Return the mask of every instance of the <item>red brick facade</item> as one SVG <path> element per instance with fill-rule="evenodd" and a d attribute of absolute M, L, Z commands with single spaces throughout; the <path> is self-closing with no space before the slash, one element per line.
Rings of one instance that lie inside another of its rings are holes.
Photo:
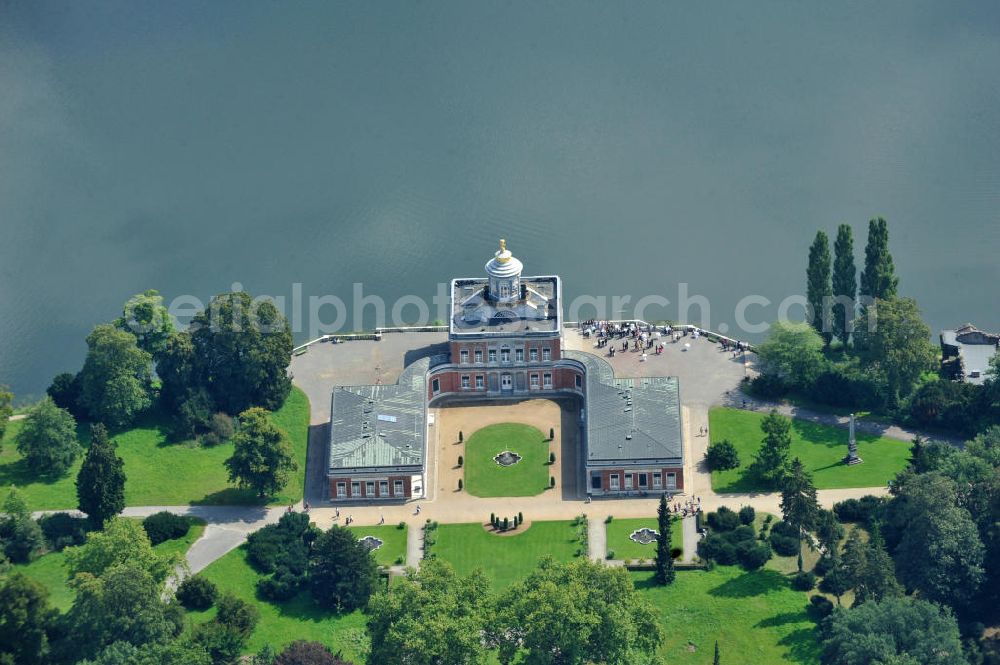
<path fill-rule="evenodd" d="M 355 500 L 372 499 L 407 499 L 412 496 L 411 475 L 390 475 L 386 476 L 328 476 L 330 500 L 340 500 L 351 499 Z"/>
<path fill-rule="evenodd" d="M 590 492 L 595 495 L 607 494 L 644 492 L 657 493 L 665 491 L 675 491 L 680 492 L 684 490 L 683 469 L 678 467 L 665 467 L 660 469 L 630 469 L 622 468 L 602 470 L 589 475 L 588 480 Z M 600 476 L 601 482 L 601 488 L 594 488 L 592 478 L 595 474 Z M 671 486 L 669 474 L 674 474 L 674 486 Z M 657 482 L 655 475 L 659 475 L 659 482 Z M 613 476 L 617 476 L 617 482 Z"/>

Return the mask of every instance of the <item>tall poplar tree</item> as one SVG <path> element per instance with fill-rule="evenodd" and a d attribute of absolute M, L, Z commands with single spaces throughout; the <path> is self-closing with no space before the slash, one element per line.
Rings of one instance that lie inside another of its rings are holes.
<path fill-rule="evenodd" d="M 116 453 L 114 442 L 110 441 L 106 429 L 102 423 L 91 425 L 91 443 L 77 476 L 76 483 L 79 509 L 86 514 L 93 525 L 98 528 L 102 528 L 105 522 L 122 511 L 125 505 L 124 491 L 126 478 L 123 461 Z"/>
<path fill-rule="evenodd" d="M 832 336 L 827 305 L 829 299 L 833 294 L 831 279 L 831 260 L 828 237 L 823 230 L 817 232 L 809 251 L 809 260 L 807 270 L 807 299 L 811 309 L 810 316 L 812 325 L 822 336 L 826 345 L 830 343 Z"/>
<path fill-rule="evenodd" d="M 658 522 L 658 531 L 655 570 L 655 579 L 659 585 L 668 585 L 674 582 L 676 575 L 671 550 L 671 518 L 665 493 L 661 496 L 657 512 Z"/>
<path fill-rule="evenodd" d="M 898 278 L 895 274 L 893 260 L 888 247 L 889 240 L 887 222 L 882 218 L 876 218 L 869 221 L 868 238 L 865 253 L 865 266 L 860 279 L 860 295 L 883 300 L 894 298 L 897 292 Z"/>
<path fill-rule="evenodd" d="M 853 235 L 851 227 L 846 224 L 841 224 L 838 228 L 837 236 L 834 246 L 834 260 L 832 278 L 832 289 L 835 302 L 833 309 L 833 333 L 845 346 L 849 339 L 850 324 L 853 320 L 855 315 L 853 304 L 857 296 L 857 273 L 854 256 Z M 848 310 L 847 302 L 851 303 L 851 309 Z"/>

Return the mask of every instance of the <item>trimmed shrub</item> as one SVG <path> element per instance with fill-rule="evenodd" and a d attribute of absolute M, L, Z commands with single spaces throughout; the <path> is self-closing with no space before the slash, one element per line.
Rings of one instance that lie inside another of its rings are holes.
<path fill-rule="evenodd" d="M 723 565 L 734 565 L 737 561 L 735 547 L 722 534 L 711 534 L 698 543 L 697 551 L 699 556 L 704 559 L 709 559 Z"/>
<path fill-rule="evenodd" d="M 226 441 L 234 435 L 235 431 L 235 427 L 233 418 L 227 414 L 222 412 L 218 412 L 213 415 L 209 424 L 210 432 L 216 436 L 222 442 Z"/>
<path fill-rule="evenodd" d="M 707 517 L 707 523 L 710 528 L 717 531 L 730 531 L 736 528 L 740 524 L 738 515 L 726 506 L 721 506 L 717 511 L 709 513 Z"/>
<path fill-rule="evenodd" d="M 549 462 L 550 464 L 554 464 L 556 460 L 556 456 L 554 452 L 550 452 L 549 458 Z"/>
<path fill-rule="evenodd" d="M 335 655 L 324 645 L 318 642 L 313 642 L 302 640 L 296 640 L 288 645 L 273 661 L 273 665 L 349 665 Z"/>
<path fill-rule="evenodd" d="M 739 467 L 740 461 L 738 453 L 734 445 L 728 440 L 723 440 L 712 443 L 708 447 L 704 457 L 706 465 L 710 471 L 720 471 L 732 469 Z"/>
<path fill-rule="evenodd" d="M 739 521 L 745 525 L 752 525 L 756 516 L 754 507 L 748 505 L 740 508 L 739 515 Z"/>
<path fill-rule="evenodd" d="M 803 592 L 812 590 L 815 586 L 816 581 L 816 577 L 814 573 L 805 571 L 796 574 L 792 579 L 791 584 L 794 589 Z"/>
<path fill-rule="evenodd" d="M 188 533 L 191 524 L 189 518 L 164 511 L 146 517 L 143 521 L 143 526 L 152 544 L 156 545 L 165 541 L 184 537 Z"/>
<path fill-rule="evenodd" d="M 670 551 L 671 559 L 680 559 L 683 554 L 682 548 L 678 547 L 673 547 Z"/>
<path fill-rule="evenodd" d="M 290 600 L 305 586 L 306 578 L 304 571 L 296 573 L 287 567 L 283 566 L 278 568 L 273 576 L 260 580 L 257 585 L 258 591 L 262 597 L 268 600 L 278 602 Z"/>
<path fill-rule="evenodd" d="M 771 546 L 778 555 L 783 556 L 795 556 L 799 548 L 799 544 L 797 539 L 772 533 L 769 539 Z"/>
<path fill-rule="evenodd" d="M 873 520 L 880 519 L 888 502 L 885 498 L 867 495 L 857 499 L 848 499 L 835 504 L 833 509 L 839 521 L 846 523 L 856 523 L 871 524 Z"/>
<path fill-rule="evenodd" d="M 177 600 L 188 610 L 206 610 L 211 607 L 218 595 L 218 590 L 215 584 L 201 575 L 194 575 L 183 580 L 177 588 L 176 595 Z"/>
<path fill-rule="evenodd" d="M 615 551 L 613 549 L 609 549 L 607 553 L 607 559 L 610 560 L 614 559 L 615 555 Z"/>
<path fill-rule="evenodd" d="M 64 512 L 43 515 L 37 520 L 50 550 L 59 551 L 68 546 L 76 546 L 84 543 L 89 529 L 89 521 L 85 518 L 76 517 Z"/>

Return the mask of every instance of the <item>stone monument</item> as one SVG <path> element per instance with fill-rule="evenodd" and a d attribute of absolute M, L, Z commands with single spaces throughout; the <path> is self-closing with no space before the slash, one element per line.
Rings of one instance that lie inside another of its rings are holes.
<path fill-rule="evenodd" d="M 850 415 L 849 432 L 848 453 L 843 460 L 844 463 L 848 465 L 854 465 L 864 462 L 857 454 L 857 446 L 855 434 L 855 416 L 852 412 Z"/>

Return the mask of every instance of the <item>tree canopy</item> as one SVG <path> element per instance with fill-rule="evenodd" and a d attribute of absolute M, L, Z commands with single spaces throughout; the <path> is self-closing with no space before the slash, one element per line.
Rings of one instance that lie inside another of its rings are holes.
<path fill-rule="evenodd" d="M 671 552 L 671 528 L 672 516 L 667 503 L 666 494 L 661 494 L 657 511 L 658 529 L 655 577 L 658 584 L 663 585 L 672 584 L 677 577 Z"/>
<path fill-rule="evenodd" d="M 213 298 L 208 308 L 195 316 L 190 327 L 198 376 L 219 409 L 231 414 L 238 413 L 256 405 L 275 410 L 283 404 L 292 386 L 287 371 L 293 346 L 290 326 L 284 317 L 270 301 L 254 302 L 246 292 L 223 293 Z"/>
<path fill-rule="evenodd" d="M 122 316 L 113 322 L 116 327 L 131 334 L 136 338 L 139 348 L 155 357 L 164 349 L 167 340 L 175 330 L 174 322 L 163 302 L 163 297 L 153 288 L 132 296 L 123 307 Z"/>
<path fill-rule="evenodd" d="M 22 665 L 42 665 L 48 662 L 50 650 L 50 637 L 57 611 L 48 605 L 48 590 L 40 584 L 19 572 L 15 572 L 4 579 L 0 579 L 0 662 Z"/>
<path fill-rule="evenodd" d="M 889 251 L 889 237 L 887 223 L 883 218 L 875 218 L 869 221 L 868 236 L 865 252 L 865 264 L 860 279 L 860 295 L 880 300 L 895 298 L 899 281 L 895 274 L 893 259 Z"/>
<path fill-rule="evenodd" d="M 6 431 L 8 422 L 10 417 L 13 413 L 12 403 L 14 395 L 6 386 L 0 385 L 0 441 L 1 443 Z"/>
<path fill-rule="evenodd" d="M 868 308 L 868 318 L 859 319 L 854 332 L 856 338 L 862 339 L 861 356 L 863 363 L 885 374 L 889 387 L 890 398 L 894 400 L 909 395 L 920 376 L 935 367 L 938 355 L 930 342 L 930 329 L 923 321 L 915 300 L 908 298 L 893 298 L 886 300 L 878 300 Z"/>
<path fill-rule="evenodd" d="M 384 663 L 460 663 L 472 665 L 486 662 L 487 652 L 482 636 L 493 614 L 493 604 L 487 579 L 479 570 L 467 577 L 459 577 L 448 563 L 434 558 L 423 561 L 419 571 L 410 571 L 387 590 L 373 596 L 369 605 L 368 628 L 372 643 L 368 659 L 369 665 L 380 665 Z"/>
<path fill-rule="evenodd" d="M 835 301 L 833 308 L 833 333 L 844 345 L 848 342 L 850 328 L 855 316 L 854 306 L 857 296 L 857 274 L 854 257 L 853 236 L 851 227 L 845 223 L 838 226 L 837 236 L 834 246 L 834 261 L 832 277 L 832 290 Z"/>
<path fill-rule="evenodd" d="M 291 454 L 291 448 L 286 434 L 274 425 L 268 417 L 268 412 L 261 407 L 252 407 L 239 415 L 237 432 L 233 437 L 234 450 L 232 456 L 225 462 L 231 482 L 236 482 L 239 487 L 252 489 L 259 497 L 271 495 L 282 489 L 287 483 L 291 472 L 297 470 L 297 464 Z"/>
<path fill-rule="evenodd" d="M 800 459 L 796 457 L 792 462 L 790 472 L 781 480 L 781 497 L 780 506 L 784 521 L 797 529 L 800 541 L 804 531 L 812 529 L 815 525 L 819 510 L 816 489 L 809 474 L 805 470 Z"/>
<path fill-rule="evenodd" d="M 761 429 L 764 434 L 762 444 L 748 470 L 747 471 L 771 486 L 778 486 L 788 470 L 788 457 L 791 445 L 790 420 L 773 411 L 761 421 Z"/>
<path fill-rule="evenodd" d="M 494 621 L 489 628 L 487 638 L 499 647 L 500 663 L 511 663 L 515 655 L 523 650 L 520 662 L 526 665 L 579 665 L 590 662 L 617 665 L 652 662 L 663 635 L 655 609 L 637 594 L 630 577 L 623 568 L 612 568 L 584 559 L 562 564 L 547 556 L 528 577 L 512 586 L 499 598 Z"/>
<path fill-rule="evenodd" d="M 825 621 L 821 660 L 825 665 L 966 665 L 957 624 L 953 615 L 932 603 L 907 597 L 900 597 L 865 603 L 846 610 L 839 608 Z"/>
<path fill-rule="evenodd" d="M 16 446 L 29 468 L 36 474 L 58 476 L 63 474 L 72 466 L 82 449 L 77 439 L 76 422 L 70 413 L 56 406 L 50 398 L 46 397 L 30 410 L 15 438 Z"/>
<path fill-rule="evenodd" d="M 831 261 L 828 236 L 821 229 L 816 235 L 813 243 L 810 248 L 807 270 L 807 300 L 810 308 L 809 319 L 813 327 L 822 337 L 827 345 L 832 337 L 832 323 L 830 319 L 832 312 L 829 308 L 831 304 L 830 300 L 833 294 L 831 278 Z"/>
<path fill-rule="evenodd" d="M 377 566 L 367 547 L 359 542 L 354 534 L 346 528 L 334 525 L 315 540 L 309 571 L 309 583 L 312 596 L 320 606 L 332 609 L 348 611 L 364 607 L 376 589 L 378 576 Z"/>
<path fill-rule="evenodd" d="M 785 384 L 792 387 L 805 387 L 811 384 L 822 371 L 825 364 L 823 353 L 824 340 L 809 323 L 799 323 L 783 321 L 773 323 L 766 340 L 757 347 L 757 353 L 762 365 L 762 372 L 780 379 Z"/>
<path fill-rule="evenodd" d="M 80 388 L 80 402 L 93 421 L 105 423 L 112 427 L 122 427 L 129 424 L 152 404 L 152 356 L 138 347 L 135 336 L 106 323 L 95 327 L 87 338 L 88 353 L 79 376 Z"/>
<path fill-rule="evenodd" d="M 66 567 L 71 579 L 83 573 L 93 577 L 100 577 L 107 569 L 129 562 L 148 572 L 155 582 L 162 583 L 181 561 L 179 555 L 169 556 L 157 554 L 153 549 L 145 530 L 140 522 L 116 516 L 110 519 L 103 531 L 92 532 L 84 544 L 66 549 Z"/>

